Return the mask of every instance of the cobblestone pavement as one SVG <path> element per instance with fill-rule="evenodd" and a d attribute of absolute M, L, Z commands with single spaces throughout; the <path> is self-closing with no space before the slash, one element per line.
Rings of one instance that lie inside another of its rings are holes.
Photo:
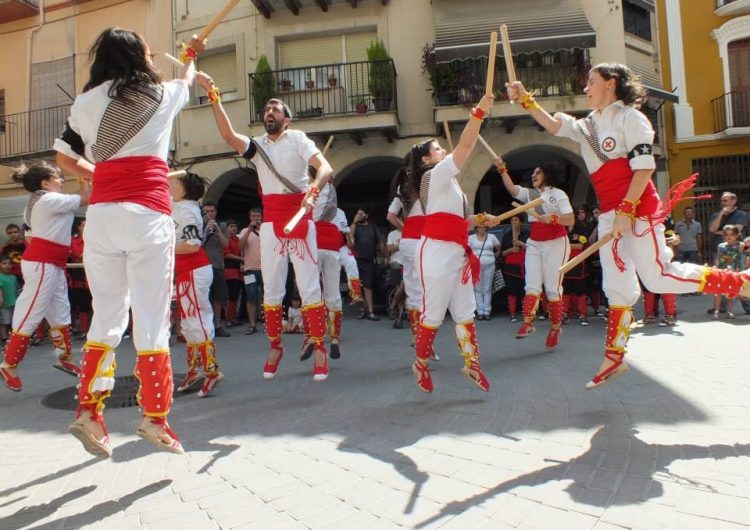
<path fill-rule="evenodd" d="M 680 320 L 675 328 L 642 327 L 633 331 L 628 358 L 632 372 L 605 388 L 586 392 L 583 387 L 600 363 L 605 322 L 595 318 L 587 329 L 572 323 L 565 327 L 558 352 L 543 351 L 548 322 L 540 322 L 537 333 L 522 341 L 512 338 L 516 326 L 501 316 L 478 324 L 484 366 L 493 388 L 483 393 L 462 377 L 451 325 L 443 325 L 436 346 L 443 359 L 434 365 L 435 394 L 419 392 L 408 367 L 412 359 L 407 330 L 394 330 L 386 317 L 379 322 L 361 321 L 346 313 L 342 359 L 331 361 L 331 376 L 325 383 L 313 383 L 310 362 L 298 362 L 299 336 L 286 337 L 287 352 L 275 381 L 261 380 L 266 343 L 262 333 L 247 337 L 235 327 L 232 338 L 218 339 L 218 354 L 226 379 L 211 398 L 197 399 L 195 394 L 177 397 L 170 420 L 188 451 L 183 457 L 154 451 L 134 434 L 140 418 L 136 408 L 107 408 L 106 416 L 115 448 L 111 460 L 94 459 L 66 430 L 75 413 L 43 407 L 43 396 L 75 383 L 71 377 L 50 368 L 52 353 L 48 346 L 31 349 L 21 369 L 25 390 L 17 394 L 0 388 L 0 529 L 140 528 L 159 529 L 389 529 L 393 528 L 490 529 L 738 528 L 750 525 L 750 399 L 747 316 L 713 322 L 704 312 L 713 303 L 708 297 L 679 297 Z M 131 375 L 134 358 L 130 339 L 118 349 L 119 375 Z M 174 346 L 174 371 L 183 372 L 183 345 Z"/>

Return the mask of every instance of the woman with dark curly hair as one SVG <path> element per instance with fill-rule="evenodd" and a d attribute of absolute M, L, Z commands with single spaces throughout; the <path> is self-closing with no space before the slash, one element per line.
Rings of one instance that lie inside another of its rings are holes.
<path fill-rule="evenodd" d="M 543 284 L 548 300 L 548 310 L 551 327 L 546 340 L 547 351 L 553 351 L 558 344 L 563 316 L 562 279 L 558 269 L 569 259 L 570 251 L 566 228 L 574 224 L 574 213 L 567 195 L 557 187 L 557 173 L 552 166 L 544 165 L 535 168 L 531 177 L 532 189 L 514 184 L 501 157 L 494 161 L 508 194 L 523 202 L 528 202 L 541 197 L 545 202 L 534 210 L 530 216 L 530 235 L 526 243 L 525 264 L 525 294 L 522 306 L 523 323 L 516 333 L 516 338 L 524 338 L 536 331 L 533 323 L 542 292 Z"/>
<path fill-rule="evenodd" d="M 189 100 L 189 87 L 195 76 L 194 60 L 205 47 L 195 36 L 183 51 L 184 66 L 178 79 L 166 82 L 152 63 L 149 47 L 139 34 L 120 28 L 109 28 L 101 33 L 90 50 L 90 78 L 70 109 L 70 116 L 62 135 L 54 144 L 58 165 L 69 173 L 93 178 L 93 190 L 87 215 L 88 222 L 85 234 L 84 263 L 93 299 L 94 314 L 83 352 L 77 419 L 69 429 L 93 455 L 111 456 L 110 442 L 102 414 L 104 403 L 114 385 L 115 351 L 128 324 L 128 311 L 133 308 L 133 340 L 137 355 L 135 373 L 141 383 L 137 398 L 145 416 L 136 433 L 162 449 L 179 454 L 184 450 L 167 421 L 172 399 L 173 383 L 169 353 L 169 314 L 174 266 L 175 234 L 169 189 L 167 160 L 173 120 L 179 111 Z"/>
<path fill-rule="evenodd" d="M 529 111 L 532 117 L 550 133 L 571 139 L 579 144 L 602 212 L 599 217 L 598 234 L 600 238 L 611 232 L 613 238 L 599 250 L 603 272 L 603 288 L 609 300 L 609 308 L 604 357 L 598 372 L 587 385 L 587 389 L 596 388 L 627 372 L 629 367 L 623 362 L 632 319 L 632 307 L 640 295 L 638 276 L 652 292 L 670 293 L 705 292 L 747 296 L 750 292 L 750 275 L 691 264 L 672 262 L 672 251 L 665 242 L 663 221 L 677 199 L 693 185 L 696 176 L 676 185 L 663 206 L 651 178 L 656 166 L 652 149 L 654 131 L 646 116 L 637 109 L 646 96 L 645 90 L 635 75 L 624 64 L 602 63 L 591 68 L 585 92 L 592 112 L 586 118 L 578 119 L 564 113 L 548 114 L 518 82 L 507 85 L 510 98 Z"/>

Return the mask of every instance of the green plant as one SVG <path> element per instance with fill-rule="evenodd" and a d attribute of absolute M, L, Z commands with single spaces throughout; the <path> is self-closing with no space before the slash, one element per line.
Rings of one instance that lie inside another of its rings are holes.
<path fill-rule="evenodd" d="M 258 113 L 262 113 L 264 107 L 268 100 L 273 98 L 276 94 L 276 81 L 267 57 L 266 55 L 261 55 L 258 60 L 252 83 L 254 110 Z"/>
<path fill-rule="evenodd" d="M 390 101 L 394 96 L 395 74 L 392 67 L 391 58 L 382 40 L 378 39 L 377 41 L 372 41 L 366 50 L 368 61 L 370 61 L 369 70 L 369 88 L 371 96 L 376 100 L 383 102 L 387 100 L 386 107 L 390 105 Z M 374 103 L 377 107 L 379 103 Z"/>
<path fill-rule="evenodd" d="M 460 76 L 453 68 L 451 64 L 439 64 L 436 59 L 434 43 L 426 43 L 423 48 L 422 52 L 421 67 L 421 72 L 428 76 L 432 89 L 432 94 L 439 103 L 455 103 L 457 99 L 459 86 Z"/>

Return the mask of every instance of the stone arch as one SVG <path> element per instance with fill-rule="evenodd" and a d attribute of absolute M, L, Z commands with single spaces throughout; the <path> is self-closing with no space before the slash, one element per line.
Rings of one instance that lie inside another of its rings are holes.
<path fill-rule="evenodd" d="M 378 225 L 385 226 L 387 209 L 391 199 L 390 190 L 391 180 L 403 163 L 403 159 L 393 156 L 381 156 L 368 157 L 356 160 L 348 164 L 342 169 L 336 172 L 334 180 L 338 195 L 339 207 L 347 213 L 347 217 L 351 219 L 356 209 L 363 206 L 367 208 L 373 221 Z"/>
<path fill-rule="evenodd" d="M 238 167 L 224 172 L 212 181 L 204 197 L 204 201 L 215 202 L 218 206 L 218 218 L 223 221 L 229 218 L 237 220 L 242 227 L 247 223 L 247 213 L 250 208 L 261 204 L 258 192 L 258 178 L 255 170 L 247 167 Z"/>

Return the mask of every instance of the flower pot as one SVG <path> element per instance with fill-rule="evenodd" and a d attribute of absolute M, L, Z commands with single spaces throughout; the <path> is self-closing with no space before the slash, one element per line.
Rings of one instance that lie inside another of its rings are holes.
<path fill-rule="evenodd" d="M 391 103 L 392 98 L 388 97 L 373 97 L 373 104 L 375 111 L 385 111 L 390 109 Z"/>
<path fill-rule="evenodd" d="M 336 87 L 337 85 L 337 78 L 333 77 L 329 77 L 328 80 L 329 87 Z"/>
<path fill-rule="evenodd" d="M 367 112 L 368 107 L 366 103 L 357 103 L 355 106 L 356 112 L 362 114 Z"/>
<path fill-rule="evenodd" d="M 307 80 L 306 79 L 305 84 L 306 89 L 313 89 L 315 85 L 315 81 L 311 80 Z"/>
<path fill-rule="evenodd" d="M 291 90 L 292 86 L 293 86 L 291 82 L 291 81 L 286 80 L 282 80 L 281 82 L 280 80 L 280 87 L 281 91 L 287 91 Z"/>

